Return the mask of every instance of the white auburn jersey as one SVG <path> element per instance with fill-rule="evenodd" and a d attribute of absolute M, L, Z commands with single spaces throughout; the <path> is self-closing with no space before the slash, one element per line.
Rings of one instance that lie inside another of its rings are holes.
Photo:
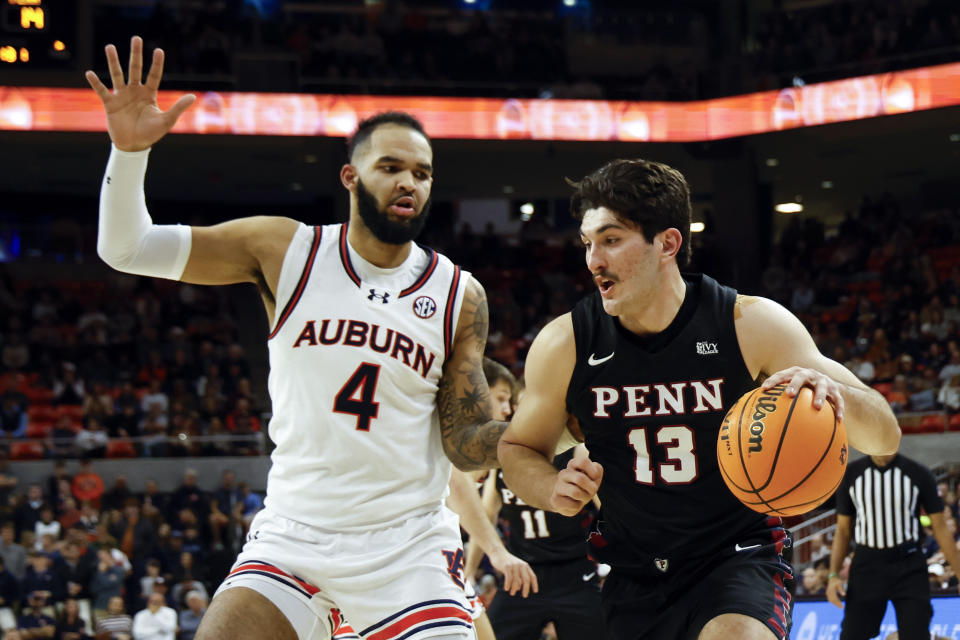
<path fill-rule="evenodd" d="M 446 495 L 451 466 L 442 448 L 436 398 L 445 359 L 450 351 L 469 274 L 435 251 L 415 245 L 402 266 L 383 270 L 363 260 L 347 243 L 347 224 L 309 227 L 301 223 L 285 255 L 278 284 L 274 325 L 268 340 L 270 367 L 268 385 L 274 412 L 268 431 L 275 444 L 267 485 L 266 508 L 289 519 L 326 530 L 343 531 L 386 526 L 440 507 Z"/>

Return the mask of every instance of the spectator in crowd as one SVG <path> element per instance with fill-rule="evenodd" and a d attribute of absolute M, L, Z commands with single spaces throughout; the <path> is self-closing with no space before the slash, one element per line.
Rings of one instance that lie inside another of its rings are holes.
<path fill-rule="evenodd" d="M 79 425 L 69 413 L 65 411 L 61 411 L 54 423 L 50 436 L 46 442 L 46 446 L 49 456 L 58 459 L 63 459 L 76 457 L 76 452 L 74 445 L 76 434 L 79 429 Z"/>
<path fill-rule="evenodd" d="M 92 463 L 89 458 L 82 458 L 80 464 L 80 470 L 74 477 L 72 486 L 74 497 L 83 504 L 84 501 L 90 501 L 93 507 L 99 508 L 104 490 L 104 484 L 102 478 L 97 472 L 93 470 Z"/>
<path fill-rule="evenodd" d="M 817 595 L 825 593 L 825 586 L 815 568 L 811 566 L 804 569 L 801 573 L 800 593 L 807 595 Z"/>
<path fill-rule="evenodd" d="M 176 612 L 165 604 L 164 597 L 159 593 L 153 593 L 148 600 L 146 608 L 136 613 L 133 620 L 133 640 L 175 640 L 178 620 Z"/>
<path fill-rule="evenodd" d="M 141 498 L 142 502 L 142 512 L 145 518 L 150 519 L 155 525 L 159 526 L 160 522 L 169 520 L 170 509 L 170 498 L 169 494 L 159 491 L 157 483 L 155 479 L 147 479 L 145 483 L 145 489 Z"/>
<path fill-rule="evenodd" d="M 2 435 L 9 439 L 25 437 L 28 425 L 28 420 L 26 408 L 19 404 L 15 396 L 4 396 L 0 403 L 0 429 L 2 429 Z"/>
<path fill-rule="evenodd" d="M 52 535 L 54 540 L 59 540 L 61 536 L 61 523 L 54 518 L 54 508 L 45 502 L 41 507 L 40 514 L 40 519 L 34 524 L 34 531 L 39 543 L 44 535 L 48 534 Z M 40 549 L 39 545 L 34 548 Z"/>
<path fill-rule="evenodd" d="M 113 598 L 120 598 L 122 611 L 122 594 L 124 585 L 125 573 L 124 569 L 115 562 L 109 547 L 101 547 L 98 552 L 98 564 L 90 585 L 91 603 L 96 619 L 107 613 L 107 608 Z"/>
<path fill-rule="evenodd" d="M 178 640 L 193 640 L 207 606 L 208 598 L 203 594 L 197 591 L 189 591 L 185 597 L 187 607 L 180 612 L 179 617 L 179 629 Z"/>
<path fill-rule="evenodd" d="M 95 567 L 91 560 L 92 554 L 88 555 L 81 551 L 80 544 L 72 537 L 63 542 L 60 552 L 54 561 L 53 567 L 61 583 L 65 588 L 67 597 L 81 599 L 90 598 L 88 588 L 93 577 Z"/>
<path fill-rule="evenodd" d="M 21 371 L 28 368 L 31 362 L 29 345 L 25 341 L 22 333 L 18 332 L 13 332 L 8 335 L 0 353 L 0 361 L 7 370 L 12 371 Z"/>
<path fill-rule="evenodd" d="M 28 593 L 27 601 L 29 606 L 21 614 L 17 622 L 17 626 L 25 640 L 32 640 L 44 638 L 54 638 L 56 631 L 56 621 L 44 612 L 47 602 L 47 597 L 41 592 Z"/>
<path fill-rule="evenodd" d="M 36 523 L 40 518 L 41 509 L 44 505 L 42 487 L 38 484 L 31 484 L 28 488 L 26 499 L 18 505 L 15 514 L 18 531 L 22 537 L 24 531 L 34 532 Z"/>
<path fill-rule="evenodd" d="M 222 485 L 214 491 L 210 501 L 210 512 L 209 521 L 213 543 L 215 549 L 223 548 L 225 537 L 229 543 L 232 530 L 231 526 L 235 506 L 242 503 L 243 497 L 237 486 L 235 473 L 231 470 L 225 470 L 222 475 Z"/>
<path fill-rule="evenodd" d="M 55 505 L 59 505 L 59 501 L 63 496 L 60 495 L 61 482 L 66 481 L 69 487 L 72 482 L 72 478 L 67 471 L 67 463 L 63 460 L 58 459 L 54 461 L 52 474 L 46 478 L 46 486 L 45 490 L 50 499 L 50 502 Z"/>
<path fill-rule="evenodd" d="M 171 501 L 171 512 L 175 515 L 186 509 L 191 511 L 198 520 L 202 522 L 208 518 L 209 510 L 209 499 L 206 492 L 197 485 L 197 472 L 193 469 L 187 469 L 184 473 L 183 482 L 173 493 Z"/>
<path fill-rule="evenodd" d="M 139 575 L 144 571 L 147 558 L 153 552 L 156 542 L 156 530 L 150 521 L 142 517 L 140 505 L 136 498 L 129 498 L 123 512 L 123 516 L 113 523 L 109 528 L 109 533 L 118 541 L 120 549 L 133 564 L 135 572 Z"/>
<path fill-rule="evenodd" d="M 195 560 L 196 556 L 192 552 L 184 551 L 180 553 L 179 565 L 173 573 L 174 586 L 171 590 L 171 596 L 176 608 L 180 609 L 186 604 L 182 597 L 189 591 L 196 591 L 206 597 L 209 595 L 204 584 L 206 573 L 202 565 L 197 565 Z"/>
<path fill-rule="evenodd" d="M 99 639 L 103 633 L 110 640 L 132 640 L 133 636 L 132 631 L 133 622 L 132 617 L 125 612 L 123 599 L 120 595 L 109 598 L 106 610 L 99 613 L 96 617 L 96 634 Z"/>
<path fill-rule="evenodd" d="M 85 397 L 84 384 L 82 380 L 78 378 L 75 364 L 71 362 L 63 362 L 60 373 L 53 381 L 53 398 L 52 403 L 54 406 L 63 405 L 82 405 Z"/>
<path fill-rule="evenodd" d="M 0 556 L 0 609 L 10 609 L 12 614 L 12 610 L 19 608 L 21 597 L 21 592 L 19 580 L 9 571 L 6 568 L 2 556 Z"/>
<path fill-rule="evenodd" d="M 86 394 L 82 407 L 83 415 L 88 418 L 95 417 L 103 423 L 108 422 L 112 417 L 114 413 L 114 399 L 103 381 L 98 381 L 93 384 L 93 389 Z"/>
<path fill-rule="evenodd" d="M 252 490 L 246 481 L 241 481 L 238 486 L 243 497 L 242 506 L 241 517 L 243 525 L 243 532 L 245 536 L 253 518 L 263 507 L 263 498 L 257 493 Z M 237 509 L 241 508 L 238 504 Z"/>
<path fill-rule="evenodd" d="M 28 554 L 28 566 L 22 582 L 22 588 L 25 593 L 39 593 L 44 595 L 48 604 L 54 605 L 63 601 L 66 595 L 66 588 L 60 577 L 53 569 L 51 559 L 39 551 L 31 550 Z"/>
<path fill-rule="evenodd" d="M 0 524 L 0 557 L 8 571 L 18 580 L 22 580 L 26 574 L 27 562 L 27 554 L 26 549 L 15 541 L 16 528 L 13 521 L 8 520 Z"/>
<path fill-rule="evenodd" d="M 166 393 L 162 390 L 162 382 L 157 379 L 151 379 L 149 383 L 149 391 L 145 394 L 141 400 L 141 411 L 145 414 L 150 414 L 152 409 L 155 407 L 159 409 L 159 414 L 166 414 L 169 410 L 169 398 Z"/>
<path fill-rule="evenodd" d="M 80 616 L 80 612 L 78 603 L 76 599 L 71 597 L 65 600 L 62 614 L 56 624 L 55 640 L 91 640 L 89 635 L 86 632 L 86 623 Z"/>
<path fill-rule="evenodd" d="M 109 435 L 103 425 L 100 418 L 92 415 L 86 418 L 86 427 L 82 426 L 76 433 L 74 437 L 74 447 L 81 456 L 96 458 L 102 458 L 106 455 L 106 450 L 109 440 Z"/>
<path fill-rule="evenodd" d="M 144 576 L 140 578 L 140 598 L 145 606 L 149 597 L 154 591 L 154 586 L 158 579 L 162 579 L 161 574 L 161 564 L 159 560 L 155 558 L 150 558 L 146 563 L 145 570 L 146 572 Z"/>
<path fill-rule="evenodd" d="M 104 510 L 122 510 L 130 498 L 134 497 L 127 484 L 127 478 L 123 475 L 117 475 L 113 484 L 103 495 L 102 500 Z"/>

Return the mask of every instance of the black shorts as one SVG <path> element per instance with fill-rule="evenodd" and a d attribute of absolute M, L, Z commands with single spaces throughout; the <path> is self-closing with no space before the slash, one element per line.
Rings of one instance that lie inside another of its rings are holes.
<path fill-rule="evenodd" d="M 610 638 L 617 640 L 696 640 L 703 627 L 713 618 L 726 613 L 742 614 L 760 620 L 779 638 L 787 638 L 791 625 L 791 605 L 794 582 L 792 570 L 782 557 L 768 549 L 761 551 L 719 555 L 700 563 L 689 562 L 680 570 L 664 576 L 627 574 L 614 570 L 608 578 L 602 592 L 603 609 Z"/>
<path fill-rule="evenodd" d="M 896 550 L 875 550 L 859 546 L 855 552 L 845 597 L 844 616 L 841 629 L 841 640 L 864 640 L 875 637 L 879 632 L 888 601 L 892 601 L 895 610 L 900 640 L 926 640 L 930 637 L 929 626 L 933 612 L 931 604 L 926 561 L 919 547 Z"/>
<path fill-rule="evenodd" d="M 558 639 L 567 640 L 603 640 L 605 634 L 595 565 L 586 558 L 572 562 L 560 564 L 532 565 L 538 579 L 539 593 L 523 598 L 519 593 L 513 597 L 504 591 L 499 591 L 488 608 L 487 612 L 497 640 L 539 640 L 543 628 L 550 620 L 556 625 Z"/>

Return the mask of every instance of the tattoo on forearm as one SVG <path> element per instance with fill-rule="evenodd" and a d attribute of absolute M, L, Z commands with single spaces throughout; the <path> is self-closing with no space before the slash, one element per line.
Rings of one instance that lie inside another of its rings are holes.
<path fill-rule="evenodd" d="M 497 444 L 508 423 L 491 420 L 491 401 L 488 387 L 483 374 L 481 359 L 473 358 L 458 358 L 456 363 L 451 361 L 441 380 L 437 396 L 437 403 L 442 437 L 446 454 L 457 467 L 463 470 L 491 468 L 497 465 Z M 478 286 L 467 288 L 462 311 L 464 319 L 457 341 L 463 352 L 483 352 L 486 341 L 489 321 L 486 297 L 482 289 Z"/>

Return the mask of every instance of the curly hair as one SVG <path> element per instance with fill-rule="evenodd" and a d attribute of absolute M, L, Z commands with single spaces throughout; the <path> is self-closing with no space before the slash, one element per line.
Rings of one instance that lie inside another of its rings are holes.
<path fill-rule="evenodd" d="M 691 257 L 690 230 L 692 211 L 689 186 L 681 172 L 665 164 L 641 159 L 618 159 L 609 162 L 577 182 L 567 180 L 574 189 L 571 199 L 570 210 L 574 219 L 581 220 L 586 211 L 593 208 L 604 207 L 610 210 L 620 219 L 629 222 L 638 227 L 648 242 L 652 242 L 657 234 L 669 228 L 677 228 L 683 239 L 677 258 L 679 266 L 685 266 Z"/>

